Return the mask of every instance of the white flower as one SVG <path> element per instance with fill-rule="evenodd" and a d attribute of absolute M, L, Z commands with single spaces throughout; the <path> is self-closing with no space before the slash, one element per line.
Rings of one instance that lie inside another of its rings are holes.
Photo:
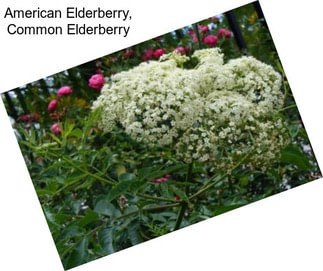
<path fill-rule="evenodd" d="M 93 108 L 103 108 L 99 125 L 107 132 L 111 131 L 117 123 L 122 125 L 129 136 L 140 142 L 145 142 L 151 146 L 157 145 L 170 147 L 174 148 L 177 158 L 189 163 L 193 160 L 213 161 L 215 169 L 230 169 L 246 149 L 255 148 L 255 153 L 249 158 L 249 163 L 256 167 L 263 168 L 279 157 L 280 150 L 288 143 L 288 137 L 282 121 L 276 116 L 276 112 L 282 107 L 283 95 L 281 91 L 281 76 L 272 67 L 261 62 L 252 57 L 243 57 L 232 60 L 225 64 L 220 49 L 216 48 L 196 51 L 193 56 L 199 60 L 199 64 L 193 69 L 183 69 L 183 62 L 190 61 L 188 57 L 174 53 L 162 56 L 159 61 L 151 61 L 147 63 L 143 63 L 134 68 L 112 76 L 111 81 L 103 87 L 101 94 L 93 104 Z"/>

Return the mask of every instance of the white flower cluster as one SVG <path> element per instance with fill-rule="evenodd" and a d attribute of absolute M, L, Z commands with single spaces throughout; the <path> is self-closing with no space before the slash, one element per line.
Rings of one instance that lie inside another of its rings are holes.
<path fill-rule="evenodd" d="M 225 64 L 220 49 L 206 49 L 197 51 L 192 55 L 199 60 L 199 64 L 193 69 L 184 69 L 182 64 L 190 59 L 175 53 L 162 56 L 160 61 L 151 61 L 112 76 L 111 81 L 104 86 L 101 94 L 93 105 L 93 109 L 102 108 L 100 126 L 107 132 L 111 131 L 116 124 L 122 125 L 127 133 L 134 139 L 140 142 L 144 142 L 152 146 L 166 146 L 174 148 L 177 158 L 189 163 L 194 160 L 214 162 L 215 169 L 230 169 L 247 149 L 255 149 L 248 162 L 253 166 L 264 168 L 279 156 L 280 151 L 288 142 L 287 132 L 281 119 L 277 118 L 276 112 L 282 107 L 283 96 L 281 92 L 281 77 L 272 67 L 261 62 L 252 57 L 243 57 L 232 60 Z"/>

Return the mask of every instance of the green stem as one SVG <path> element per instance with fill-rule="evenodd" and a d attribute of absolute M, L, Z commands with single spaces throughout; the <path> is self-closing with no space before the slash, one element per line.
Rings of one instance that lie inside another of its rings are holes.
<path fill-rule="evenodd" d="M 116 184 L 116 182 L 111 181 L 101 177 L 102 176 L 99 176 L 88 171 L 82 168 L 77 166 L 71 161 L 65 157 L 63 157 L 64 160 L 71 165 L 76 169 L 96 179 L 107 183 L 112 185 Z"/>
<path fill-rule="evenodd" d="M 181 206 L 177 219 L 175 224 L 173 232 L 174 231 L 175 231 L 179 229 L 185 214 L 185 213 L 187 207 L 187 203 L 182 201 Z"/>
<path fill-rule="evenodd" d="M 182 222 L 185 214 L 185 212 L 187 208 L 187 203 L 183 201 L 182 203 L 181 201 L 181 206 L 176 222 L 174 227 L 174 231 L 180 228 Z M 191 162 L 188 166 L 188 168 L 185 183 L 186 185 L 185 190 L 186 196 L 188 196 L 189 190 L 189 180 L 191 180 L 192 176 L 193 162 Z"/>
<path fill-rule="evenodd" d="M 198 42 L 199 49 L 202 49 L 202 45 L 199 33 L 197 24 L 193 24 L 193 28 L 197 38 Z"/>
<path fill-rule="evenodd" d="M 292 105 L 285 107 L 277 111 L 280 112 L 293 108 L 297 107 L 296 106 L 296 104 L 292 104 Z"/>
<path fill-rule="evenodd" d="M 220 179 L 219 179 L 215 181 L 213 180 L 217 177 L 216 176 L 212 177 L 210 182 L 206 185 L 204 186 L 194 194 L 189 197 L 189 200 L 193 199 L 204 193 L 210 189 L 215 185 L 222 181 L 222 180 L 232 174 L 231 173 L 231 172 L 240 166 L 249 156 L 252 153 L 253 149 L 252 149 L 248 152 L 247 152 L 245 156 L 231 169 L 230 173 L 227 173 L 221 176 Z"/>
<path fill-rule="evenodd" d="M 105 223 L 103 223 L 84 235 L 79 239 L 60 256 L 62 260 L 66 255 L 67 253 L 71 251 L 74 247 L 78 245 L 81 241 L 82 240 L 87 237 L 90 236 L 101 229 L 107 226 L 107 224 Z M 155 206 L 149 207 L 142 209 L 142 211 L 154 211 L 163 209 L 167 208 L 176 207 L 180 205 L 180 203 L 171 203 L 173 204 L 168 204 Z M 125 214 L 118 217 L 113 220 L 114 221 L 121 220 L 119 219 L 125 218 L 129 216 L 137 214 L 141 210 L 137 210 Z"/>
<path fill-rule="evenodd" d="M 178 202 L 177 200 L 169 198 L 161 197 L 157 197 L 142 193 L 137 193 L 137 196 L 143 198 L 149 199 L 157 201 L 163 201 L 174 202 Z"/>

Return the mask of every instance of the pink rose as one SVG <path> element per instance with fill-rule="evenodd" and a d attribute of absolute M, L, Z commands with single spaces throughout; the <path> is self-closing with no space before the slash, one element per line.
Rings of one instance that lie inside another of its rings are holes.
<path fill-rule="evenodd" d="M 174 52 L 176 52 L 180 54 L 185 54 L 186 52 L 185 48 L 183 47 L 178 47 L 174 49 Z"/>
<path fill-rule="evenodd" d="M 169 174 L 165 175 L 165 176 L 154 180 L 155 183 L 161 183 L 166 182 L 172 177 L 170 176 L 172 175 Z"/>
<path fill-rule="evenodd" d="M 55 99 L 51 101 L 50 102 L 48 106 L 48 111 L 53 111 L 56 107 L 58 103 L 58 101 L 59 100 Z"/>
<path fill-rule="evenodd" d="M 154 52 L 152 48 L 149 49 L 145 51 L 143 57 L 142 55 L 142 60 L 145 61 L 146 61 L 152 58 Z"/>
<path fill-rule="evenodd" d="M 37 113 L 30 113 L 29 116 L 30 120 L 35 122 L 39 121 L 40 117 L 41 116 Z"/>
<path fill-rule="evenodd" d="M 161 49 L 154 50 L 156 51 L 153 53 L 155 58 L 158 58 L 163 55 L 166 51 L 166 50 L 162 48 L 163 49 L 159 48 Z"/>
<path fill-rule="evenodd" d="M 215 35 L 210 35 L 206 36 L 203 40 L 204 43 L 210 46 L 214 46 L 216 45 L 218 41 L 218 37 Z"/>
<path fill-rule="evenodd" d="M 95 74 L 94 76 L 93 74 L 89 80 L 89 87 L 93 88 L 97 90 L 101 90 L 101 89 L 105 82 L 104 76 L 101 74 Z"/>
<path fill-rule="evenodd" d="M 232 35 L 232 31 L 228 30 L 227 31 L 225 34 L 226 39 L 227 38 L 231 38 L 233 34 Z"/>
<path fill-rule="evenodd" d="M 196 34 L 194 34 L 196 33 L 192 34 L 192 35 L 193 40 L 196 44 L 198 41 Z"/>
<path fill-rule="evenodd" d="M 52 132 L 56 135 L 62 134 L 61 133 L 61 131 L 58 123 L 56 123 L 52 125 L 51 128 Z"/>
<path fill-rule="evenodd" d="M 24 122 L 29 122 L 30 118 L 29 120 L 29 115 L 22 115 L 18 118 L 20 119 Z"/>
<path fill-rule="evenodd" d="M 231 38 L 232 36 L 232 32 L 229 30 L 224 28 L 220 28 L 218 32 L 218 35 L 221 36 L 225 36 L 227 38 Z"/>
<path fill-rule="evenodd" d="M 218 31 L 218 35 L 221 36 L 225 36 L 225 35 L 227 31 L 225 28 L 220 28 Z"/>
<path fill-rule="evenodd" d="M 57 92 L 57 96 L 60 97 L 67 95 L 73 92 L 73 90 L 68 86 L 64 86 L 60 88 Z"/>
<path fill-rule="evenodd" d="M 210 28 L 206 25 L 207 26 L 201 25 L 199 25 L 198 28 L 198 30 L 204 33 L 208 31 L 209 29 Z"/>
<path fill-rule="evenodd" d="M 125 48 L 124 55 L 125 59 L 127 59 L 131 58 L 135 56 L 135 51 L 133 49 L 129 48 L 127 48 L 126 50 Z"/>

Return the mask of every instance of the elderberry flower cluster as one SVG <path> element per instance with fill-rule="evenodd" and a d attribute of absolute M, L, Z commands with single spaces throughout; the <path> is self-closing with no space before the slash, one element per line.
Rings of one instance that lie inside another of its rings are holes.
<path fill-rule="evenodd" d="M 176 52 L 162 56 L 158 61 L 145 62 L 130 70 L 121 72 L 111 77 L 111 81 L 104 85 L 101 94 L 93 105 L 93 109 L 102 108 L 99 126 L 107 132 L 111 131 L 115 125 L 121 125 L 129 136 L 139 142 L 143 142 L 151 146 L 165 146 L 173 148 L 177 158 L 190 164 L 193 160 L 208 161 L 214 164 L 214 169 L 229 170 L 233 167 L 241 156 L 252 149 L 252 153 L 247 161 L 250 166 L 264 169 L 279 157 L 280 150 L 289 143 L 288 134 L 283 121 L 278 117 L 277 112 L 282 107 L 283 95 L 281 91 L 281 76 L 272 67 L 261 62 L 252 57 L 243 57 L 224 63 L 223 56 L 219 48 L 197 50 L 192 57 L 198 59 L 199 63 L 192 69 L 183 68 L 185 62 L 190 61 L 189 57 Z"/>

